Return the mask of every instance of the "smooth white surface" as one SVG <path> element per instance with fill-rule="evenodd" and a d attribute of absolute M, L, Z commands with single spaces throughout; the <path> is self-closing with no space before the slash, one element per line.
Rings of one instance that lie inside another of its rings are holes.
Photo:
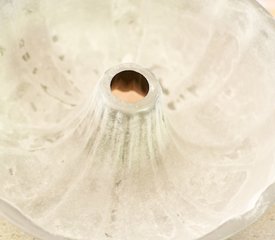
<path fill-rule="evenodd" d="M 27 230 L 47 239 L 59 239 L 63 237 L 75 239 L 172 239 L 207 239 L 224 238 L 249 223 L 269 205 L 274 194 L 273 190 L 261 195 L 274 181 L 275 117 L 274 113 L 275 83 L 275 39 L 274 20 L 252 1 L 213 1 L 211 7 L 204 1 L 107 1 L 67 1 L 1 1 L 0 70 L 0 197 L 3 201 L 1 211 Z M 151 110 L 145 113 L 127 114 L 105 104 L 102 91 L 95 87 L 106 70 L 125 61 L 140 65 L 152 72 L 162 84 L 163 95 Z"/>

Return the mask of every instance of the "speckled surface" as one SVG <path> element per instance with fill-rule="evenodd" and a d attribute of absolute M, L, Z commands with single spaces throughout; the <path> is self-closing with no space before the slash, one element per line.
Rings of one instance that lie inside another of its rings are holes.
<path fill-rule="evenodd" d="M 274 240 L 275 238 L 275 204 L 261 219 L 243 231 L 239 233 L 235 236 L 231 238 L 227 240 Z M 5 221 L 3 218 L 0 218 L 0 240 L 39 240 L 35 238 L 22 232 L 21 230 Z"/>
<path fill-rule="evenodd" d="M 261 219 L 246 229 L 235 236 L 227 240 L 274 240 L 275 238 L 275 205 L 268 211 L 267 211 Z"/>
<path fill-rule="evenodd" d="M 239 233 L 235 236 L 227 240 L 275 240 L 275 204 L 261 219 L 243 231 Z M 9 223 L 2 218 L 0 218 L 0 240 L 39 240 L 27 234 L 26 234 L 18 228 Z M 274 16 L 275 14 L 275 0 L 260 0 L 258 1 L 264 5 Z"/>
<path fill-rule="evenodd" d="M 18 228 L 9 223 L 2 218 L 0 218 L 0 240 L 37 240 L 37 239 L 26 234 Z"/>

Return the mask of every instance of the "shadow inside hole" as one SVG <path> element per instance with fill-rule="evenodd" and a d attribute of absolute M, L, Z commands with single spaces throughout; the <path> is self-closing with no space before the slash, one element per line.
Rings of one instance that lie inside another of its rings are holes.
<path fill-rule="evenodd" d="M 148 94 L 149 90 L 149 84 L 146 78 L 141 74 L 135 71 L 131 70 L 127 70 L 118 73 L 114 76 L 111 82 L 111 90 L 113 94 L 114 95 L 120 99 L 126 102 L 136 102 L 142 99 Z"/>

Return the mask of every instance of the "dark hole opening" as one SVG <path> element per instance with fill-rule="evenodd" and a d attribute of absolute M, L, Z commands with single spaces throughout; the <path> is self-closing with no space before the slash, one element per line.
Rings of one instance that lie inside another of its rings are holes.
<path fill-rule="evenodd" d="M 128 70 L 120 72 L 114 76 L 111 82 L 111 87 L 110 85 L 113 95 L 114 95 L 124 101 L 129 102 L 136 102 L 142 99 L 148 94 L 149 90 L 149 84 L 146 78 L 141 74 L 135 71 L 131 70 Z"/>

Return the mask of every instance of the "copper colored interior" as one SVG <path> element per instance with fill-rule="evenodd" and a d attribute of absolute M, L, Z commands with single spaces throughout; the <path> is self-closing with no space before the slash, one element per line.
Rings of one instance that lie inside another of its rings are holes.
<path fill-rule="evenodd" d="M 114 76 L 111 82 L 111 88 L 113 95 L 126 102 L 133 103 L 138 101 L 142 99 L 148 94 L 149 88 L 149 84 L 145 77 L 141 74 L 135 71 L 129 70 L 124 71 L 120 72 Z"/>

